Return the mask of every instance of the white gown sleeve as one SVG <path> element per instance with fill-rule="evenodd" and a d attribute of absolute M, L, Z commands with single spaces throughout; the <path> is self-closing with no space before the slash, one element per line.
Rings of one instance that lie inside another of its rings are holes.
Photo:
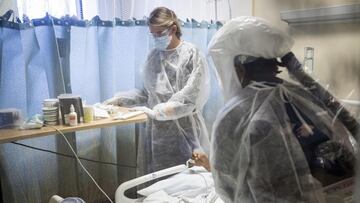
<path fill-rule="evenodd" d="M 143 90 L 134 89 L 132 90 L 116 93 L 115 96 L 103 102 L 105 104 L 110 105 L 114 105 L 127 107 L 138 106 L 146 105 L 147 99 L 148 98 L 147 93 Z"/>
<path fill-rule="evenodd" d="M 180 118 L 189 115 L 197 110 L 201 110 L 203 101 L 207 100 L 207 92 L 208 85 L 206 85 L 209 77 L 207 73 L 207 65 L 203 56 L 199 52 L 195 52 L 190 61 L 193 65 L 193 69 L 185 85 L 181 90 L 177 92 L 166 102 L 157 104 L 153 109 L 156 113 L 155 120 L 172 120 Z"/>

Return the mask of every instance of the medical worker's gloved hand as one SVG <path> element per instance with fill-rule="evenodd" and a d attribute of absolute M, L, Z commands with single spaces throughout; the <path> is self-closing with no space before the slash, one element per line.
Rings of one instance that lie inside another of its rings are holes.
<path fill-rule="evenodd" d="M 154 111 L 151 109 L 147 107 L 143 106 L 137 106 L 139 107 L 134 107 L 130 108 L 130 110 L 135 111 L 141 111 L 148 115 L 150 118 L 154 119 L 156 116 L 156 111 Z"/>
<path fill-rule="evenodd" d="M 290 52 L 281 58 L 281 66 L 283 66 L 287 68 L 290 73 L 293 73 L 297 71 L 298 70 L 302 69 L 302 64 L 301 64 L 293 53 L 294 52 Z"/>

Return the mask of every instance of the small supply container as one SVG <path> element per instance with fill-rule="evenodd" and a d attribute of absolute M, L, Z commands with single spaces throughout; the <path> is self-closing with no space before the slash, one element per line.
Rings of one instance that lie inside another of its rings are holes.
<path fill-rule="evenodd" d="M 92 106 L 87 106 L 86 104 L 83 108 L 84 112 L 84 123 L 88 123 L 93 121 L 94 119 L 94 111 Z"/>

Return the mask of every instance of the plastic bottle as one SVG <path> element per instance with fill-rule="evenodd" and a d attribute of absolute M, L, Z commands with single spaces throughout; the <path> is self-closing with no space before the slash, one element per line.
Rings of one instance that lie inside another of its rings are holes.
<path fill-rule="evenodd" d="M 70 107 L 70 112 L 68 116 L 69 124 L 71 126 L 76 126 L 78 123 L 77 116 L 77 112 L 76 114 L 75 109 L 72 103 Z"/>
<path fill-rule="evenodd" d="M 304 66 L 304 70 L 307 74 L 311 75 L 313 73 L 314 67 L 314 48 L 310 47 L 305 47 L 304 60 L 303 64 Z"/>
<path fill-rule="evenodd" d="M 91 106 L 85 106 L 83 107 L 84 115 L 84 123 L 88 123 L 93 121 L 93 116 L 94 112 L 93 111 L 93 107 Z"/>

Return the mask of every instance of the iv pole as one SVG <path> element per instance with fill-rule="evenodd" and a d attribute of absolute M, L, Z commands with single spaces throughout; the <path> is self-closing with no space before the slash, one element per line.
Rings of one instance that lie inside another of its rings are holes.
<path fill-rule="evenodd" d="M 215 12 L 215 20 L 217 23 L 218 19 L 218 8 L 217 3 L 218 5 L 218 0 L 214 0 L 214 4 L 215 10 L 214 8 Z M 227 0 L 228 5 L 229 17 L 229 21 L 232 17 L 231 1 L 229 0 Z"/>
<path fill-rule="evenodd" d="M 217 0 L 214 0 L 215 12 L 215 22 L 219 21 L 218 20 L 217 9 Z"/>

